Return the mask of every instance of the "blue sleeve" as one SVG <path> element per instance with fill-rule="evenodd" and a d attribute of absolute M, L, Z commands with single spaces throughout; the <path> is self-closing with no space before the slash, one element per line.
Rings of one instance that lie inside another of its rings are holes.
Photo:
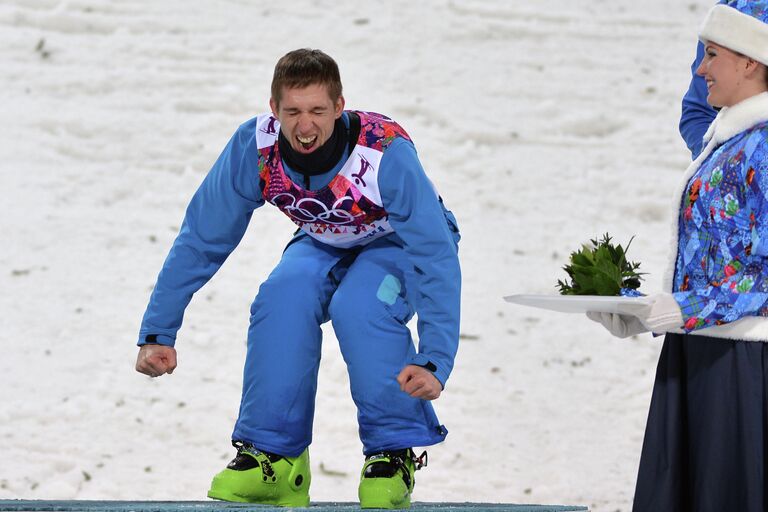
<path fill-rule="evenodd" d="M 179 233 L 162 267 L 141 324 L 138 345 L 154 342 L 170 346 L 175 345 L 176 333 L 181 326 L 184 312 L 194 293 L 202 287 L 217 271 L 242 238 L 249 222 L 253 210 L 264 203 L 258 186 L 257 155 L 255 144 L 255 122 L 251 121 L 241 126 L 229 142 L 193 197 L 188 207 Z"/>
<path fill-rule="evenodd" d="M 709 105 L 706 100 L 708 93 L 705 80 L 695 73 L 704 55 L 704 47 L 700 41 L 697 47 L 696 59 L 691 67 L 692 78 L 687 92 L 682 101 L 682 109 L 679 127 L 680 133 L 692 154 L 694 160 L 702 151 L 702 140 L 705 133 L 717 114 L 716 110 Z"/>
<path fill-rule="evenodd" d="M 413 144 L 404 139 L 396 139 L 384 154 L 381 161 L 378 181 L 384 208 L 389 214 L 389 221 L 396 234 L 403 242 L 406 253 L 414 265 L 419 281 L 416 300 L 412 302 L 418 315 L 419 353 L 407 363 L 428 367 L 444 387 L 453 366 L 458 347 L 459 335 L 461 275 L 457 251 L 459 235 L 454 217 L 443 205 L 422 167 Z"/>

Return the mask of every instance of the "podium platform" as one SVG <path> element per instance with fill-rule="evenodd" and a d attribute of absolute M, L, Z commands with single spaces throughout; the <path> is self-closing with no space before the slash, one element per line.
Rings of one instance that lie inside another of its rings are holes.
<path fill-rule="evenodd" d="M 30 500 L 0 500 L 0 512 L 250 512 L 270 512 L 274 511 L 289 512 L 291 509 L 266 505 L 212 501 L 82 501 L 75 500 L 63 501 Z M 516 504 L 468 503 L 442 503 L 414 502 L 409 510 L 420 512 L 582 512 L 589 510 L 583 506 Z M 358 503 L 312 502 L 306 510 L 310 509 L 314 512 L 349 512 L 361 510 Z"/>

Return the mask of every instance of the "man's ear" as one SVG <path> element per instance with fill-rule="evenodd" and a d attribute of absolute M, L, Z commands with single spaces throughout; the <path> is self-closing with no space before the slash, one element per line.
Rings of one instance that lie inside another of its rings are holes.
<path fill-rule="evenodd" d="M 274 98 L 270 98 L 270 99 L 269 103 L 272 114 L 276 119 L 277 117 L 278 105 Z"/>
<path fill-rule="evenodd" d="M 343 96 L 339 96 L 339 97 L 336 102 L 335 109 L 335 118 L 338 119 L 341 115 L 344 109 L 345 104 L 345 100 Z"/>

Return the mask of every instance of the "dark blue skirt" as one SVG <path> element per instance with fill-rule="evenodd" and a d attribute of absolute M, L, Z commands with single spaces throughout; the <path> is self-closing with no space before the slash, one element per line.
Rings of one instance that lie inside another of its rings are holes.
<path fill-rule="evenodd" d="M 642 451 L 633 508 L 633 512 L 747 512 L 768 511 L 766 499 L 767 423 L 766 391 L 768 387 L 768 350 L 765 343 L 727 340 L 702 336 L 667 334 L 658 365 Z"/>

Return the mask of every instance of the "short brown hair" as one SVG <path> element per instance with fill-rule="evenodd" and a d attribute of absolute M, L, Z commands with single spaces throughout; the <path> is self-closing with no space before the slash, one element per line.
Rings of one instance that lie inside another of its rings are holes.
<path fill-rule="evenodd" d="M 292 88 L 301 88 L 316 84 L 326 85 L 331 99 L 336 102 L 342 93 L 342 86 L 338 66 L 332 58 L 320 50 L 303 48 L 291 51 L 282 57 L 277 63 L 275 67 L 271 88 L 272 99 L 279 104 L 283 87 Z"/>

